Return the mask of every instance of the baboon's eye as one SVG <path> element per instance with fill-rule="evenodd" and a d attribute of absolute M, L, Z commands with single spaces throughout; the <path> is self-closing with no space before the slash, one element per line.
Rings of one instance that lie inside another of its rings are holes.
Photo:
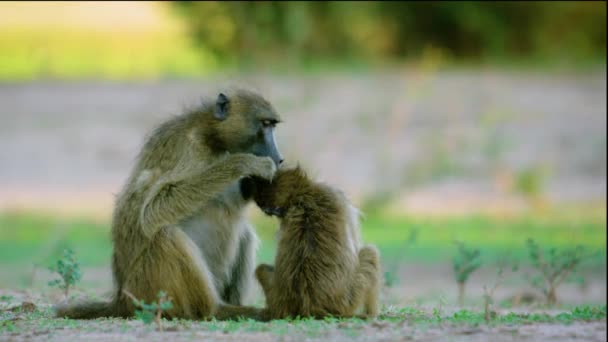
<path fill-rule="evenodd" d="M 274 127 L 276 125 L 277 121 L 276 120 L 264 119 L 266 120 L 262 120 L 261 122 L 264 127 Z"/>

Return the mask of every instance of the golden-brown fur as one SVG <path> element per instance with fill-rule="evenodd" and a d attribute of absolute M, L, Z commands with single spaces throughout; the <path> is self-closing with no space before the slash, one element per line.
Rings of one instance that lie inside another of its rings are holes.
<path fill-rule="evenodd" d="M 255 317 L 260 310 L 254 308 L 241 306 L 246 299 L 252 283 L 257 239 L 255 232 L 245 219 L 245 207 L 250 200 L 243 193 L 243 178 L 251 175 L 268 179 L 272 177 L 280 160 L 271 131 L 279 118 L 272 106 L 259 95 L 245 90 L 236 90 L 218 96 L 217 101 L 206 101 L 202 105 L 159 126 L 147 140 L 128 180 L 116 199 L 112 225 L 113 254 L 112 262 L 115 290 L 111 302 L 102 303 L 61 304 L 57 308 L 56 316 L 86 319 L 107 316 L 128 317 L 134 315 L 134 306 L 123 290 L 147 302 L 155 301 L 158 292 L 163 289 L 173 301 L 173 308 L 165 316 L 192 319 L 204 319 L 212 317 L 223 319 L 239 316 Z M 266 142 L 258 141 L 262 134 Z"/>
<path fill-rule="evenodd" d="M 278 319 L 298 316 L 319 318 L 329 316 L 351 317 L 356 316 L 359 308 L 363 307 L 365 316 L 374 317 L 378 314 L 379 254 L 376 248 L 370 245 L 361 247 L 358 222 L 358 212 L 341 192 L 326 185 L 311 181 L 299 167 L 294 169 L 278 170 L 271 182 L 261 180 L 257 182 L 253 196 L 258 206 L 268 214 L 279 216 L 281 221 L 274 267 L 263 264 L 257 267 L 256 276 L 266 295 L 267 310 L 264 319 Z"/>

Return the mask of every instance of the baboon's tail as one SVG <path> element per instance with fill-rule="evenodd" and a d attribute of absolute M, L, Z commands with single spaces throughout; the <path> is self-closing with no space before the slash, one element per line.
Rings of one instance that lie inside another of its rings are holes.
<path fill-rule="evenodd" d="M 123 310 L 119 310 L 118 303 L 112 301 L 110 302 L 85 302 L 73 304 L 63 303 L 57 304 L 55 307 L 55 316 L 59 318 L 82 319 L 93 319 L 103 317 L 125 317 Z"/>
<path fill-rule="evenodd" d="M 223 304 L 218 307 L 213 317 L 217 320 L 237 320 L 241 318 L 252 319 L 258 321 L 269 321 L 269 315 L 267 310 L 263 308 L 258 308 L 250 306 L 239 306 L 227 304 Z"/>

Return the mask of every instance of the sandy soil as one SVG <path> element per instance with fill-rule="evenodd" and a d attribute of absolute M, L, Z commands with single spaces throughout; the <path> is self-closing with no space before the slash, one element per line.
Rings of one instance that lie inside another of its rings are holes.
<path fill-rule="evenodd" d="M 153 341 L 189 341 L 196 340 L 241 341 L 307 341 L 311 340 L 328 341 L 496 341 L 605 341 L 606 331 L 606 321 L 585 322 L 579 321 L 568 324 L 546 323 L 499 325 L 480 325 L 443 323 L 435 325 L 412 323 L 405 320 L 398 322 L 390 322 L 378 320 L 372 320 L 362 324 L 348 322 L 329 324 L 320 323 L 317 327 L 299 328 L 291 324 L 283 324 L 280 329 L 273 322 L 264 324 L 263 328 L 249 332 L 245 326 L 238 329 L 224 328 L 217 329 L 213 326 L 194 322 L 182 323 L 164 322 L 164 331 L 160 332 L 152 325 L 146 326 L 141 321 L 127 320 L 118 320 L 74 321 L 72 325 L 54 326 L 51 319 L 41 319 L 26 326 L 30 328 L 17 331 L 0 331 L 0 341 L 134 341 L 138 340 Z M 18 328 L 25 322 L 18 317 L 10 322 Z M 527 310 L 527 312 L 540 312 L 537 310 Z"/>
<path fill-rule="evenodd" d="M 214 341 L 305 341 L 313 340 L 326 341 L 606 341 L 606 321 L 601 322 L 582 322 L 569 325 L 549 324 L 539 324 L 520 326 L 490 327 L 463 327 L 445 326 L 429 328 L 419 328 L 408 324 L 372 323 L 353 332 L 342 327 L 338 327 L 313 337 L 298 333 L 281 335 L 265 332 L 240 332 L 230 333 L 199 330 L 155 332 L 142 326 L 140 322 L 132 322 L 128 333 L 122 333 L 116 328 L 108 327 L 105 332 L 89 332 L 70 330 L 56 330 L 52 332 L 42 330 L 30 333 L 16 335 L 6 334 L 0 336 L 5 341 L 160 341 L 193 341 L 197 340 Z M 89 324 L 99 326 L 99 322 Z"/>
<path fill-rule="evenodd" d="M 606 321 L 596 322 L 575 322 L 571 324 L 548 323 L 478 326 L 445 323 L 440 325 L 432 325 L 403 321 L 399 322 L 373 321 L 363 325 L 344 323 L 325 325 L 307 330 L 289 325 L 278 328 L 269 323 L 267 331 L 249 331 L 245 328 L 237 331 L 215 331 L 212 327 L 194 323 L 182 324 L 169 323 L 169 331 L 160 333 L 138 321 L 78 321 L 72 325 L 56 328 L 46 319 L 26 330 L 13 333 L 7 331 L 0 334 L 0 341 L 76 341 L 81 339 L 96 341 L 167 341 L 215 340 L 222 341 L 303 341 L 307 340 L 340 341 L 360 340 L 365 341 L 571 341 L 604 341 L 606 334 Z M 442 314 L 448 316 L 463 308 L 476 312 L 483 310 L 481 299 L 484 284 L 491 284 L 494 275 L 480 271 L 470 278 L 465 307 L 456 306 L 456 288 L 449 270 L 440 265 L 409 265 L 401 267 L 400 274 L 401 281 L 397 286 L 382 291 L 382 303 L 387 306 L 417 308 L 429 314 L 440 307 Z M 522 303 L 513 303 L 511 308 L 493 306 L 493 310 L 502 315 L 512 312 L 519 313 L 546 313 L 555 316 L 573 305 L 606 303 L 606 274 L 600 273 L 588 275 L 588 285 L 584 288 L 571 284 L 565 284 L 558 289 L 559 304 L 557 308 L 549 309 L 543 306 L 542 296 L 520 280 L 508 279 L 496 290 L 495 299 L 496 303 L 505 302 L 522 293 L 532 294 L 535 301 Z M 11 300 L 3 304 L 4 308 L 15 306 L 29 300 L 43 309 L 64 299 L 58 290 L 50 290 L 45 284 L 51 277 L 44 271 L 39 273 L 32 289 L 24 290 L 0 289 L 0 296 L 10 296 Z M 85 269 L 83 282 L 85 290 L 77 289 L 73 296 L 102 298 L 110 293 L 111 286 L 110 274 L 107 268 Z M 260 290 L 256 288 L 251 303 L 259 306 L 263 303 Z M 17 320 L 13 322 L 16 326 L 24 323 Z"/>

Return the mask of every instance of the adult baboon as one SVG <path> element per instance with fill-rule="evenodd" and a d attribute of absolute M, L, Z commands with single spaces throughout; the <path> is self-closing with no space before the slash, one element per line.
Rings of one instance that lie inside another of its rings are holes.
<path fill-rule="evenodd" d="M 241 306 L 253 278 L 257 236 L 246 220 L 244 210 L 249 201 L 246 177 L 254 176 L 269 180 L 282 160 L 274 138 L 274 127 L 280 118 L 270 103 L 256 93 L 242 89 L 218 94 L 216 101 L 204 101 L 202 105 L 160 125 L 147 140 L 137 159 L 135 167 L 115 202 L 112 226 L 113 251 L 112 266 L 115 290 L 111 301 L 58 305 L 56 316 L 85 319 L 107 316 L 128 317 L 134 315 L 134 306 L 123 290 L 147 302 L 154 301 L 158 292 L 163 289 L 173 301 L 173 309 L 167 311 L 166 316 L 190 319 L 229 318 L 242 315 L 255 318 L 258 309 Z"/>

